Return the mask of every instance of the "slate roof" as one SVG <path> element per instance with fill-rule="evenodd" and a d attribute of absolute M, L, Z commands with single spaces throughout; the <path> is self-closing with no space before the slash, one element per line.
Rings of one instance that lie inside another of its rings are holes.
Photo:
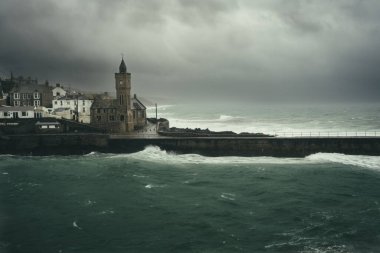
<path fill-rule="evenodd" d="M 118 100 L 107 97 L 98 96 L 96 97 L 95 97 L 94 101 L 91 107 L 92 109 L 103 108 L 119 108 Z M 132 110 L 146 110 L 146 108 L 142 102 L 136 97 L 132 97 L 131 100 L 131 104 Z"/>
<path fill-rule="evenodd" d="M 101 108 L 118 108 L 117 102 L 116 99 L 110 99 L 106 98 L 106 99 L 100 97 L 96 97 L 91 107 L 92 109 Z"/>
<path fill-rule="evenodd" d="M 146 108 L 143 104 L 139 99 L 136 98 L 138 97 L 135 97 L 131 98 L 132 111 L 133 110 L 146 110 Z"/>
<path fill-rule="evenodd" d="M 36 91 L 41 92 L 48 90 L 51 90 L 51 87 L 43 85 L 33 84 L 18 84 L 20 85 L 15 85 L 15 86 L 11 91 L 11 93 L 17 92 L 20 93 L 32 93 Z"/>
<path fill-rule="evenodd" d="M 81 100 L 92 100 L 95 98 L 91 95 L 77 95 L 79 96 L 73 95 L 65 95 L 67 96 L 62 96 L 57 98 L 57 100 L 78 100 L 76 99 Z"/>

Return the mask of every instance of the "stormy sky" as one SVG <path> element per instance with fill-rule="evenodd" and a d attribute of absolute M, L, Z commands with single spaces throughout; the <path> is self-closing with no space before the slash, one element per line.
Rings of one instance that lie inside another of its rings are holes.
<path fill-rule="evenodd" d="M 85 90 L 114 91 L 114 74 L 117 70 L 122 52 L 132 77 L 133 92 L 148 97 L 206 100 L 235 101 L 377 101 L 380 97 L 380 1 L 374 0 L 111 0 L 0 0 L 0 72 L 2 77 L 9 76 L 10 70 L 17 75 L 37 77 L 41 82 L 47 79 L 52 83 L 58 82 Z"/>

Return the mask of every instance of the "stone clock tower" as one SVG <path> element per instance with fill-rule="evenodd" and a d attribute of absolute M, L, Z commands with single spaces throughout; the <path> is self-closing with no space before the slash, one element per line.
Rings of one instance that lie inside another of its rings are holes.
<path fill-rule="evenodd" d="M 118 107 L 118 120 L 121 124 L 120 128 L 121 132 L 128 132 L 133 131 L 134 127 L 133 122 L 133 118 L 131 104 L 131 98 L 130 94 L 131 90 L 131 73 L 128 73 L 126 65 L 123 58 L 119 67 L 119 73 L 115 73 L 116 97 L 116 103 Z"/>

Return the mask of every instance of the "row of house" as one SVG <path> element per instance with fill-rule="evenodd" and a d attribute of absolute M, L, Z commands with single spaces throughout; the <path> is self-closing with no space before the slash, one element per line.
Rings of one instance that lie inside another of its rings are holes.
<path fill-rule="evenodd" d="M 43 84 L 38 84 L 37 79 L 25 78 L 21 76 L 15 78 L 12 73 L 9 79 L 2 80 L 0 79 L 2 99 L 0 99 L 0 118 L 33 118 L 34 113 L 31 113 L 32 109 L 36 112 L 36 115 L 42 115 L 42 117 L 52 117 L 69 119 L 84 123 L 90 123 L 90 109 L 93 101 L 93 97 L 88 95 L 86 96 L 81 94 L 74 90 L 67 89 L 58 84 L 54 87 L 50 86 L 47 81 Z M 17 109 L 19 113 L 15 113 Z"/>
<path fill-rule="evenodd" d="M 10 119 L 35 118 L 50 117 L 67 119 L 82 123 L 90 124 L 111 133 L 126 133 L 142 128 L 146 125 L 146 108 L 142 102 L 135 95 L 131 98 L 131 73 L 128 73 L 123 58 L 118 71 L 115 75 L 116 99 L 111 97 L 107 94 L 82 94 L 77 91 L 66 88 L 57 83 L 54 87 L 50 86 L 48 81 L 40 85 L 37 79 L 23 78 L 22 76 L 15 78 L 12 73 L 10 78 L 2 80 L 0 78 L 0 89 L 1 93 L 0 100 L 0 119 Z"/>

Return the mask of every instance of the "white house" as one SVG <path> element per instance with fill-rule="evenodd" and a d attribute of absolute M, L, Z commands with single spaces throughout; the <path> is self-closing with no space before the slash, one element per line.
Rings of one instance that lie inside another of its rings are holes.
<path fill-rule="evenodd" d="M 83 95 L 77 94 L 75 95 L 67 95 L 63 97 L 56 97 L 53 101 L 53 114 L 61 117 L 67 119 L 76 120 L 82 123 L 90 123 L 90 109 L 93 102 L 93 98 Z"/>
<path fill-rule="evenodd" d="M 65 89 L 62 88 L 64 87 L 59 86 L 61 85 L 57 83 L 55 88 L 52 89 L 53 95 L 53 97 L 54 99 L 58 97 L 66 96 L 67 93 Z"/>
<path fill-rule="evenodd" d="M 37 118 L 41 118 L 45 116 L 42 108 L 41 107 L 37 108 L 32 106 L 3 106 L 1 107 L 0 108 L 0 119 L 10 119 Z"/>

